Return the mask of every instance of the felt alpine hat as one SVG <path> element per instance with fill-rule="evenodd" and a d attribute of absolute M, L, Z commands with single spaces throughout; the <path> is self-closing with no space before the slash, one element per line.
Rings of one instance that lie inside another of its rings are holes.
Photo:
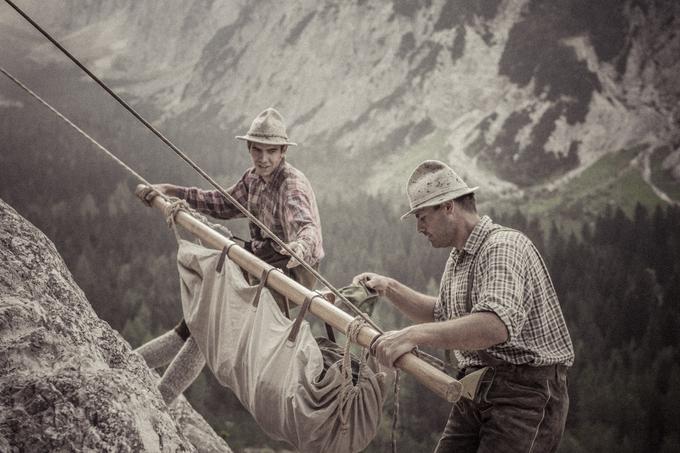
<path fill-rule="evenodd" d="M 474 192 L 478 187 L 470 187 L 456 174 L 454 170 L 442 162 L 434 160 L 427 160 L 418 165 L 411 175 L 407 184 L 407 195 L 409 200 L 410 210 L 401 217 L 402 220 L 416 211 L 422 208 L 430 206 L 435 206 L 449 200 L 455 199 Z"/>
<path fill-rule="evenodd" d="M 275 108 L 267 108 L 254 119 L 246 135 L 236 136 L 236 139 L 271 145 L 281 145 L 296 146 L 296 143 L 290 142 L 287 134 L 282 115 Z"/>

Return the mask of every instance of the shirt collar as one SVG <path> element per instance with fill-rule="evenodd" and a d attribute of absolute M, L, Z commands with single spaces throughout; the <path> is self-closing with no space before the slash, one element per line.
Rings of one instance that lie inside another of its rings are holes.
<path fill-rule="evenodd" d="M 280 181 L 284 179 L 285 171 L 289 165 L 284 158 L 280 163 L 274 171 L 272 172 L 271 177 L 269 182 L 265 181 L 261 176 L 256 175 L 254 166 L 252 169 L 251 174 L 259 181 L 266 186 L 277 186 Z"/>
<path fill-rule="evenodd" d="M 271 178 L 271 183 L 275 184 L 278 182 L 277 181 L 281 180 L 283 175 L 285 174 L 285 170 L 287 169 L 288 165 L 285 159 L 282 159 L 282 160 L 279 165 L 274 171 Z"/>
<path fill-rule="evenodd" d="M 490 217 L 485 215 L 480 220 L 474 227 L 463 248 L 463 251 L 473 255 L 477 252 L 480 246 L 487 235 L 492 229 L 493 223 Z"/>

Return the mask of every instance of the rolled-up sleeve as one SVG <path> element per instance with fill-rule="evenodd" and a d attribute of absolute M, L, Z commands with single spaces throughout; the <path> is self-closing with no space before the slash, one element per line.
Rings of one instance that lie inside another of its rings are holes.
<path fill-rule="evenodd" d="M 445 300 L 450 300 L 450 285 L 452 261 L 450 256 L 446 264 L 444 272 L 441 278 L 438 296 L 433 308 L 433 320 L 437 322 L 445 321 L 450 319 L 450 313 L 448 311 Z"/>
<path fill-rule="evenodd" d="M 446 321 L 447 319 L 446 314 L 444 310 L 442 302 L 440 298 L 438 298 L 433 307 L 433 319 L 435 322 L 439 322 Z"/>
<path fill-rule="evenodd" d="M 508 341 L 514 340 L 522 329 L 526 321 L 529 308 L 524 306 L 525 296 L 526 269 L 522 244 L 506 242 L 497 242 L 486 247 L 477 265 L 480 272 L 476 274 L 477 300 L 473 305 L 472 312 L 492 312 L 496 314 L 506 327 L 508 334 Z"/>

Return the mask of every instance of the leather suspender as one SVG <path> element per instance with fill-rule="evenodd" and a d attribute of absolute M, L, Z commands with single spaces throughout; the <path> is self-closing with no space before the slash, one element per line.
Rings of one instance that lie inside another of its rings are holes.
<path fill-rule="evenodd" d="M 474 283 L 475 269 L 477 258 L 481 253 L 484 245 L 491 236 L 499 232 L 508 231 L 518 231 L 513 229 L 504 227 L 493 230 L 484 237 L 477 251 L 473 257 L 469 268 L 465 302 L 467 314 L 472 312 L 472 291 Z M 475 351 L 486 364 L 493 366 L 503 363 L 503 361 L 492 356 L 484 350 Z M 446 349 L 445 355 L 448 362 L 451 363 L 451 350 Z"/>

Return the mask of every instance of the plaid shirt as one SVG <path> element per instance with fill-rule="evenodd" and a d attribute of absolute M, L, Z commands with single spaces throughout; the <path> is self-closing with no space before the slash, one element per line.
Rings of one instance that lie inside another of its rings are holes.
<path fill-rule="evenodd" d="M 475 276 L 471 296 L 473 312 L 494 312 L 506 326 L 509 336 L 506 342 L 486 350 L 492 357 L 514 364 L 529 364 L 533 366 L 544 366 L 554 364 L 572 365 L 574 360 L 573 346 L 561 311 L 555 290 L 544 263 L 536 248 L 526 236 L 516 231 L 504 231 L 493 234 L 480 249 L 483 240 L 491 231 L 502 227 L 493 223 L 488 216 L 484 216 L 474 228 L 462 250 L 453 249 L 447 262 L 440 286 L 440 293 L 434 308 L 434 319 L 438 322 L 467 315 L 466 298 L 468 275 L 475 254 L 479 254 L 475 263 Z M 475 365 L 484 365 L 483 361 L 475 351 L 454 351 L 460 368 Z"/>
<path fill-rule="evenodd" d="M 269 183 L 255 173 L 254 168 L 248 169 L 238 182 L 226 191 L 274 233 L 285 242 L 298 241 L 303 247 L 302 259 L 311 266 L 316 264 L 324 257 L 320 219 L 314 193 L 310 184 L 304 174 L 283 160 L 273 173 Z M 184 199 L 195 209 L 204 214 L 221 219 L 241 218 L 245 216 L 216 190 L 207 191 L 193 187 L 178 189 L 178 198 Z M 253 250 L 256 251 L 265 244 L 264 234 L 252 221 L 249 225 Z M 280 252 L 280 248 L 274 243 L 274 248 Z"/>

